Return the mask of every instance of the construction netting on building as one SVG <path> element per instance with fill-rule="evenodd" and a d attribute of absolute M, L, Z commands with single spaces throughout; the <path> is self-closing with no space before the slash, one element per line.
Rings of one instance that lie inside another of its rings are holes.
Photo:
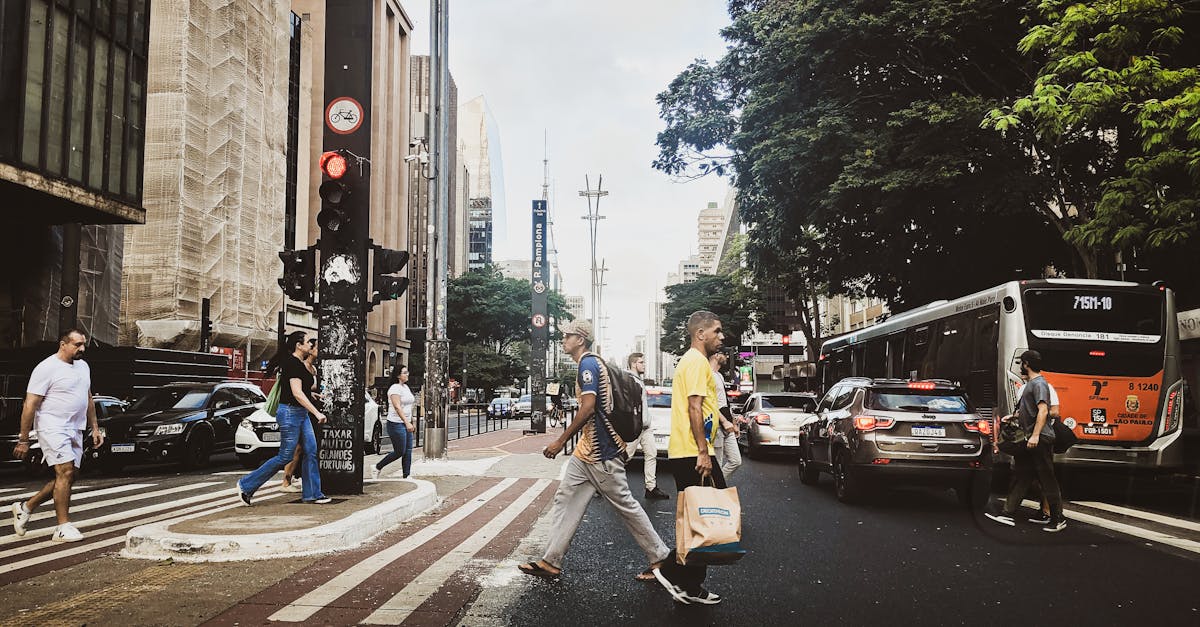
<path fill-rule="evenodd" d="M 120 342 L 142 346 L 194 350 L 200 343 L 201 299 L 210 299 L 214 346 L 249 348 L 252 361 L 273 350 L 282 295 L 276 281 L 281 273 L 277 253 L 283 248 L 288 121 L 290 14 L 288 4 L 265 0 L 231 0 L 204 2 L 165 0 L 152 3 L 144 193 L 146 224 L 126 230 Z"/>

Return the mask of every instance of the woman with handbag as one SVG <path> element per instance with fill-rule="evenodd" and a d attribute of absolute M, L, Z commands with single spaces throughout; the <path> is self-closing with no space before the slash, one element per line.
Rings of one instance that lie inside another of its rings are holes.
<path fill-rule="evenodd" d="M 280 488 L 282 492 L 299 493 L 303 489 L 297 484 L 301 483 L 296 479 L 296 467 L 301 464 L 303 447 L 298 445 L 291 461 L 285 466 L 283 482 Z M 314 383 L 311 388 L 313 399 L 320 400 L 319 387 L 315 382 L 317 376 L 316 361 L 318 353 L 317 346 L 318 341 L 315 337 L 307 340 L 309 351 L 303 362 L 314 378 Z M 315 438 L 319 443 L 321 436 L 320 426 L 316 421 L 315 417 L 310 415 L 310 422 L 313 427 Z"/>
<path fill-rule="evenodd" d="M 309 420 L 310 413 L 320 425 L 326 422 L 326 416 L 317 409 L 308 396 L 315 378 L 303 362 L 310 352 L 305 332 L 297 331 L 288 335 L 281 350 L 268 364 L 268 372 L 278 368 L 280 385 L 279 402 L 276 417 L 281 433 L 281 440 L 278 454 L 264 462 L 259 468 L 240 479 L 237 483 L 240 499 L 248 506 L 254 493 L 291 460 L 297 446 L 303 446 L 303 473 L 302 500 L 307 503 L 324 504 L 332 502 L 321 490 L 315 435 Z"/>

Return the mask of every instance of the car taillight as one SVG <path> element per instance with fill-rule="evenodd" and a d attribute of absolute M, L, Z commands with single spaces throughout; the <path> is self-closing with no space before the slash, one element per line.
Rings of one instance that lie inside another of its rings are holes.
<path fill-rule="evenodd" d="M 761 425 L 771 425 L 771 418 L 769 414 L 761 413 L 754 416 L 754 421 Z"/>
<path fill-rule="evenodd" d="M 906 385 L 909 389 L 922 390 L 932 390 L 936 388 L 936 384 L 932 382 L 910 382 Z"/>
<path fill-rule="evenodd" d="M 891 418 L 878 417 L 869 415 L 862 415 L 854 417 L 854 422 L 855 428 L 859 431 L 872 431 L 878 429 L 886 429 L 892 427 L 895 421 Z"/>
<path fill-rule="evenodd" d="M 992 434 L 993 430 L 991 421 L 986 419 L 979 419 L 981 420 L 963 423 L 965 428 L 969 431 L 983 434 L 989 436 Z"/>
<path fill-rule="evenodd" d="M 1164 435 L 1172 432 L 1179 426 L 1182 413 L 1182 398 L 1176 384 L 1168 394 L 1164 409 L 1162 433 Z"/>

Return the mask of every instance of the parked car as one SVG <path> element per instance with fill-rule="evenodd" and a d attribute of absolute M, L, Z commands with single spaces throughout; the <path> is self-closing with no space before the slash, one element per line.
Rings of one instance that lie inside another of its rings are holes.
<path fill-rule="evenodd" d="M 740 421 L 742 430 L 738 445 L 745 449 L 750 457 L 757 457 L 768 450 L 777 452 L 786 451 L 794 452 L 799 450 L 800 431 L 803 426 L 817 419 L 816 411 L 817 397 L 810 393 L 779 392 L 771 393 L 759 392 L 751 395 L 745 402 Z"/>
<path fill-rule="evenodd" d="M 944 380 L 909 381 L 894 379 L 847 378 L 840 381 L 831 388 L 818 405 L 818 418 L 805 426 L 798 466 L 801 482 L 810 485 L 816 484 L 822 471 L 834 476 L 836 497 L 843 502 L 853 502 L 871 487 L 904 483 L 954 488 L 963 502 L 987 493 L 984 489 L 975 490 L 979 473 L 990 460 L 990 440 L 991 424 L 976 412 L 962 388 Z"/>
<path fill-rule="evenodd" d="M 132 463 L 177 462 L 188 468 L 206 466 L 212 454 L 233 450 L 236 426 L 266 402 L 262 391 L 254 384 L 239 382 L 218 383 L 183 383 L 169 384 L 151 391 L 126 408 L 122 414 L 109 416 L 100 426 L 106 430 L 107 442 L 95 458 L 108 469 L 114 471 Z"/>
<path fill-rule="evenodd" d="M 511 397 L 498 397 L 491 400 L 488 406 L 487 415 L 489 419 L 493 419 L 508 418 L 512 417 L 514 401 Z"/>
<path fill-rule="evenodd" d="M 744 413 L 744 407 L 749 395 L 741 390 L 737 383 L 730 383 L 726 382 L 726 394 L 731 413 L 736 416 Z"/>
<path fill-rule="evenodd" d="M 658 457 L 667 457 L 671 427 L 671 387 L 649 386 L 645 388 L 647 397 L 648 415 L 644 419 L 649 421 L 652 430 Z M 643 450 L 639 447 L 637 454 L 641 454 Z"/>
<path fill-rule="evenodd" d="M 512 410 L 512 414 L 514 418 L 528 418 L 532 416 L 532 404 L 531 395 L 525 394 L 520 397 L 513 405 Z"/>
<path fill-rule="evenodd" d="M 280 444 L 281 435 L 276 419 L 260 408 L 239 423 L 235 437 L 235 451 L 242 466 L 249 469 L 256 468 L 269 458 L 277 454 Z M 382 440 L 386 432 L 382 425 L 385 415 L 381 406 L 368 396 L 364 396 L 363 415 L 364 452 L 374 454 L 382 452 Z"/>
<path fill-rule="evenodd" d="M 85 430 L 83 438 L 84 453 L 82 463 L 82 468 L 89 468 L 100 464 L 101 458 L 108 458 L 111 454 L 110 450 L 111 444 L 107 431 L 107 423 L 111 418 L 122 415 L 127 411 L 130 404 L 115 397 L 103 395 L 93 395 L 93 403 L 96 412 L 98 428 L 105 438 L 100 448 L 93 448 L 92 430 L 89 425 Z"/>
<path fill-rule="evenodd" d="M 577 398 L 573 396 L 563 396 L 562 399 L 563 409 L 567 411 L 577 411 L 579 408 L 579 402 Z"/>

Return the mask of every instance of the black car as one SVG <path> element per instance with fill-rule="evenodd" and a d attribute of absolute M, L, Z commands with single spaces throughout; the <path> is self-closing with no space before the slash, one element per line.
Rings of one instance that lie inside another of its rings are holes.
<path fill-rule="evenodd" d="M 93 395 L 92 399 L 96 414 L 97 420 L 101 433 L 105 435 L 105 440 L 99 448 L 92 447 L 93 438 L 90 425 L 86 427 L 83 437 L 83 444 L 84 450 L 82 464 L 83 468 L 89 468 L 99 463 L 102 458 L 107 458 L 110 442 L 108 438 L 106 425 L 109 419 L 124 414 L 130 404 L 114 396 L 98 395 Z"/>
<path fill-rule="evenodd" d="M 179 383 L 166 385 L 148 393 L 129 406 L 123 414 L 109 417 L 99 425 L 106 430 L 107 440 L 99 458 L 107 469 L 116 470 L 133 463 L 175 462 L 187 468 L 204 467 L 212 454 L 233 451 L 235 431 L 239 423 L 254 412 L 267 399 L 256 385 L 239 382 L 217 383 Z"/>

